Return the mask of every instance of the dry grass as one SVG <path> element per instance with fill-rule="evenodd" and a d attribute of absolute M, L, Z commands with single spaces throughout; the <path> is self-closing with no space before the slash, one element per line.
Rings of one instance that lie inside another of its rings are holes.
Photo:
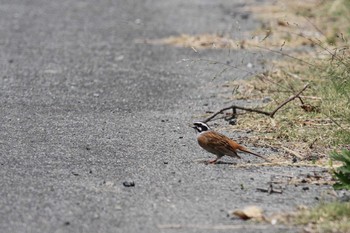
<path fill-rule="evenodd" d="M 282 0 L 275 1 L 273 5 L 259 5 L 246 9 L 262 20 L 262 26 L 246 39 L 242 40 L 236 40 L 226 35 L 205 34 L 201 35 L 181 35 L 155 40 L 148 40 L 142 42 L 157 44 L 168 44 L 174 46 L 193 48 L 194 52 L 199 49 L 232 49 L 263 50 L 281 54 L 285 59 L 273 61 L 270 65 L 271 69 L 248 80 L 235 80 L 223 86 L 232 94 L 221 96 L 229 101 L 246 100 L 267 111 L 273 109 L 308 83 L 311 87 L 302 93 L 301 98 L 289 103 L 277 112 L 274 118 L 254 113 L 239 113 L 236 126 L 228 126 L 230 130 L 252 132 L 254 136 L 242 137 L 236 140 L 240 143 L 251 144 L 257 147 L 279 148 L 279 152 L 284 153 L 268 157 L 273 163 L 235 165 L 235 167 L 258 166 L 293 166 L 290 162 L 290 157 L 297 157 L 298 161 L 295 166 L 328 166 L 330 151 L 341 148 L 350 148 L 350 52 L 348 39 L 350 35 L 350 0 L 320 0 L 294 1 Z M 291 214 L 285 214 L 270 218 L 271 222 L 305 226 L 304 232 L 350 232 L 350 203 L 335 203 L 319 205 L 313 209 L 303 209 Z M 330 184 L 332 180 L 310 181 L 311 182 L 323 182 Z M 208 113 L 203 118 L 209 117 Z"/>
<path fill-rule="evenodd" d="M 350 232 L 350 203 L 348 202 L 341 203 L 337 202 L 332 203 L 322 204 L 312 209 L 305 208 L 301 208 L 294 213 L 282 214 L 273 216 L 268 220 L 271 222 L 276 222 L 285 224 L 290 225 L 304 225 L 304 232 L 317 233 L 315 232 L 334 233 L 343 233 Z"/>
<path fill-rule="evenodd" d="M 301 160 L 324 165 L 328 163 L 328 155 L 331 150 L 343 147 L 350 147 L 350 93 L 350 58 L 349 45 L 347 38 L 350 34 L 350 0 L 321 0 L 293 1 L 283 0 L 274 2 L 274 5 L 257 5 L 244 10 L 250 11 L 263 22 L 261 27 L 244 40 L 236 40 L 226 35 L 207 34 L 197 35 L 182 35 L 159 39 L 142 41 L 146 43 L 161 44 L 190 48 L 196 51 L 200 49 L 229 49 L 266 50 L 281 54 L 285 59 L 272 61 L 270 65 L 271 69 L 248 80 L 236 80 L 224 85 L 233 95 L 225 96 L 229 101 L 244 100 L 259 103 L 258 107 L 270 110 L 302 88 L 307 82 L 312 86 L 302 93 L 301 100 L 296 99 L 279 110 L 273 119 L 269 117 L 252 113 L 240 115 L 234 129 L 240 131 L 254 131 L 254 136 L 241 139 L 245 144 L 249 143 L 259 147 L 269 147 L 278 148 L 285 153 L 278 155 L 279 162 L 290 161 L 290 157 L 297 157 Z M 222 72 L 233 67 L 227 66 Z M 221 66 L 225 64 L 218 61 Z"/>
<path fill-rule="evenodd" d="M 248 128 L 258 133 L 257 141 L 276 141 L 310 160 L 322 158 L 327 158 L 328 153 L 338 145 L 345 146 L 350 143 L 350 109 L 349 105 L 350 101 L 348 92 L 350 88 L 350 58 L 349 45 L 345 38 L 350 32 L 350 22 L 349 17 L 350 1 L 277 1 L 275 6 L 255 8 L 252 10 L 262 17 L 271 32 L 271 36 L 265 39 L 267 47 L 283 43 L 284 47 L 295 48 L 306 45 L 308 41 L 314 49 L 308 53 L 287 53 L 294 58 L 274 61 L 273 69 L 246 82 L 234 81 L 230 84 L 233 91 L 232 99 L 250 99 L 261 100 L 268 98 L 272 99 L 270 103 L 264 105 L 264 109 L 271 109 L 294 93 L 307 83 L 311 83 L 311 88 L 304 92 L 300 101 L 294 101 L 279 112 L 274 119 L 254 114 L 247 114 L 239 119 L 238 127 L 242 129 Z M 333 16 L 334 12 L 341 17 Z M 349 8 L 343 6 L 347 4 Z"/>
<path fill-rule="evenodd" d="M 349 17 L 350 1 L 319 1 L 277 1 L 274 6 L 262 6 L 249 8 L 263 20 L 263 27 L 255 33 L 255 37 L 245 43 L 251 48 L 262 48 L 284 55 L 284 59 L 273 61 L 270 65 L 271 69 L 248 80 L 236 80 L 224 85 L 230 95 L 225 97 L 228 101 L 245 100 L 256 103 L 259 108 L 269 111 L 302 88 L 307 82 L 312 86 L 302 93 L 301 98 L 289 103 L 280 110 L 273 119 L 267 116 L 250 113 L 241 113 L 233 130 L 240 131 L 253 131 L 255 136 L 243 138 L 244 142 L 260 147 L 270 147 L 279 148 L 286 153 L 283 157 L 279 155 L 280 160 L 275 162 L 283 162 L 291 156 L 316 164 L 328 165 L 328 152 L 338 148 L 350 147 L 350 57 L 349 44 L 346 39 L 350 34 L 350 22 Z"/>
<path fill-rule="evenodd" d="M 317 45 L 321 42 L 326 42 L 334 45 L 344 43 L 346 33 L 350 33 L 349 22 L 350 8 L 343 7 L 345 4 L 350 5 L 346 0 L 327 1 L 323 0 L 293 1 L 281 0 L 283 1 L 277 1 L 272 5 L 263 5 L 249 6 L 245 11 L 251 12 L 262 20 L 262 26 L 252 34 L 246 35 L 246 39 L 235 39 L 226 34 L 210 34 L 210 33 L 195 35 L 184 34 L 173 36 L 166 38 L 143 40 L 137 42 L 156 44 L 167 44 L 180 47 L 186 47 L 194 49 L 262 49 L 266 48 L 271 49 L 283 49 L 287 50 L 302 46 L 310 46 L 317 50 Z M 317 51 L 323 51 L 322 49 Z"/>
<path fill-rule="evenodd" d="M 229 86 L 234 92 L 230 98 L 233 100 L 241 99 L 254 100 L 261 103 L 265 99 L 270 99 L 269 103 L 259 105 L 268 111 L 273 109 L 279 104 L 302 88 L 306 82 L 312 83 L 311 87 L 304 92 L 301 97 L 302 102 L 297 99 L 287 105 L 279 111 L 273 119 L 267 116 L 248 113 L 243 116 L 239 116 L 236 128 L 236 130 L 247 130 L 256 132 L 256 137 L 250 137 L 251 143 L 257 143 L 280 147 L 283 146 L 301 155 L 308 160 L 314 160 L 320 158 L 326 158 L 329 150 L 333 149 L 335 145 L 344 141 L 335 136 L 339 131 L 344 129 L 350 132 L 350 125 L 346 118 L 350 113 L 349 104 L 346 98 L 341 97 L 334 88 L 330 89 L 328 87 L 333 84 L 331 80 L 323 80 L 316 76 L 313 76 L 313 72 L 307 71 L 303 78 L 300 77 L 300 72 L 296 73 L 290 69 L 286 69 L 283 62 L 279 62 L 279 66 L 273 71 L 263 74 L 248 81 L 233 81 Z"/>
<path fill-rule="evenodd" d="M 282 55 L 285 59 L 272 61 L 270 65 L 271 69 L 248 80 L 237 80 L 224 84 L 222 88 L 227 88 L 231 94 L 221 96 L 230 102 L 240 100 L 246 100 L 267 111 L 272 110 L 282 102 L 300 90 L 308 82 L 311 87 L 303 92 L 300 99 L 296 99 L 288 104 L 278 111 L 274 118 L 259 114 L 239 112 L 236 126 L 227 126 L 228 130 L 247 132 L 255 132 L 247 137 L 236 139 L 240 143 L 249 144 L 258 147 L 265 147 L 278 148 L 279 154 L 270 156 L 271 163 L 233 165 L 234 167 L 261 166 L 316 166 L 329 167 L 329 151 L 341 148 L 350 149 L 350 54 L 348 39 L 350 35 L 350 0 L 301 0 L 293 1 L 283 0 L 275 1 L 273 5 L 257 5 L 244 10 L 250 11 L 263 22 L 260 28 L 242 40 L 237 40 L 227 35 L 206 34 L 198 35 L 182 35 L 159 39 L 142 41 L 143 43 L 160 44 L 166 44 L 179 47 L 187 47 L 196 51 L 200 49 L 231 49 L 262 50 L 276 53 Z M 305 226 L 304 232 L 350 232 L 350 203 L 336 203 L 319 205 L 313 209 L 303 209 L 293 213 L 278 215 L 266 219 L 272 223 L 280 223 Z M 331 179 L 309 180 L 320 184 L 333 184 Z M 298 157 L 298 163 L 291 163 L 291 157 Z M 228 66 L 221 73 L 233 67 Z M 217 64 L 225 65 L 218 60 Z M 297 179 L 289 182 L 299 182 Z M 209 114 L 201 117 L 206 118 Z"/>
<path fill-rule="evenodd" d="M 257 29 L 256 36 L 265 39 L 267 32 L 270 36 L 264 40 L 266 47 L 283 46 L 293 48 L 308 45 L 314 47 L 320 42 L 326 42 L 335 45 L 344 43 L 344 38 L 349 32 L 349 22 L 350 8 L 344 6 L 350 5 L 349 1 L 345 0 L 337 0 L 333 1 L 328 0 L 288 1 L 284 0 L 277 1 L 271 6 L 262 5 L 248 8 L 264 21 L 260 30 Z"/>

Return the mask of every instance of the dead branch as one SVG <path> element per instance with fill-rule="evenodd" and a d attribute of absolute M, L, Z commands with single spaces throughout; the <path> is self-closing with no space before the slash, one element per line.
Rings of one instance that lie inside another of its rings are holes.
<path fill-rule="evenodd" d="M 296 98 L 298 98 L 301 93 L 310 85 L 308 84 L 306 84 L 303 88 L 303 89 L 298 92 L 298 93 L 293 96 L 292 96 L 286 100 L 281 104 L 273 111 L 271 112 L 270 117 L 273 118 L 276 112 L 285 105 Z"/>
<path fill-rule="evenodd" d="M 298 93 L 290 97 L 283 102 L 279 105 L 271 112 L 264 111 L 262 110 L 244 107 L 239 106 L 235 105 L 232 105 L 228 107 L 223 108 L 212 115 L 203 121 L 205 123 L 209 122 L 210 121 L 218 115 L 223 113 L 225 111 L 232 109 L 234 114 L 236 114 L 235 113 L 237 109 L 242 110 L 249 112 L 253 112 L 269 116 L 272 118 L 273 118 L 277 111 L 281 109 L 282 107 L 296 98 L 300 99 L 299 95 L 310 85 L 308 84 L 306 84 Z"/>
<path fill-rule="evenodd" d="M 231 106 L 224 108 L 215 113 L 211 116 L 205 120 L 204 119 L 203 123 L 207 123 L 208 122 L 214 118 L 218 115 L 223 113 L 225 111 L 231 109 L 235 112 L 236 109 L 238 109 L 250 112 L 254 112 L 262 114 L 269 116 L 270 116 L 270 112 L 263 111 L 261 110 L 248 108 L 235 105 L 231 105 Z"/>

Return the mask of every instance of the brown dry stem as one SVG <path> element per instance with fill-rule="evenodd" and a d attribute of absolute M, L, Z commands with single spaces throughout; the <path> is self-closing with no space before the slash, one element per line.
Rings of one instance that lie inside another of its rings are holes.
<path fill-rule="evenodd" d="M 203 122 L 206 123 L 210 121 L 216 117 L 218 115 L 223 113 L 223 112 L 228 110 L 231 109 L 233 110 L 233 114 L 235 114 L 237 109 L 243 110 L 249 112 L 254 112 L 260 114 L 266 115 L 271 117 L 272 119 L 277 112 L 279 110 L 288 103 L 297 98 L 301 99 L 300 95 L 308 86 L 309 88 L 309 84 L 306 84 L 298 93 L 290 97 L 284 101 L 279 105 L 272 111 L 270 112 L 257 109 L 250 108 L 234 105 L 232 105 L 228 107 L 223 108 L 215 113 L 211 116 L 204 120 Z"/>

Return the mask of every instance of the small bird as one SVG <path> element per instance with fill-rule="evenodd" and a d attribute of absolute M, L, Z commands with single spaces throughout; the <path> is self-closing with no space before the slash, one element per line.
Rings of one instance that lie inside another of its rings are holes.
<path fill-rule="evenodd" d="M 216 159 L 210 160 L 209 163 L 216 163 L 219 159 L 225 155 L 232 157 L 242 158 L 237 154 L 237 150 L 251 154 L 261 158 L 266 161 L 271 162 L 269 160 L 258 154 L 252 152 L 243 146 L 240 145 L 231 139 L 224 135 L 214 131 L 210 129 L 208 125 L 202 122 L 195 122 L 193 128 L 199 133 L 197 137 L 198 142 L 201 147 L 207 151 L 216 155 Z"/>

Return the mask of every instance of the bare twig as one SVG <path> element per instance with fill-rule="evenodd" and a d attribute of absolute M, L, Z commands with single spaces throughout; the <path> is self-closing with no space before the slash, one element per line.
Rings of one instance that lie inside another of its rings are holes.
<path fill-rule="evenodd" d="M 298 93 L 293 96 L 292 96 L 286 100 L 281 104 L 273 111 L 271 112 L 270 117 L 273 118 L 273 117 L 277 111 L 289 102 L 293 100 L 298 97 L 299 97 L 299 96 L 309 85 L 310 84 L 306 84 L 303 88 L 303 89 L 298 92 Z"/>
<path fill-rule="evenodd" d="M 269 116 L 272 118 L 273 118 L 277 111 L 282 108 L 282 107 L 296 98 L 298 98 L 300 99 L 299 95 L 310 85 L 308 84 L 306 84 L 303 88 L 302 90 L 301 90 L 296 94 L 290 97 L 283 102 L 278 106 L 277 105 L 276 109 L 271 112 L 264 111 L 262 110 L 244 107 L 239 106 L 235 105 L 232 105 L 228 107 L 223 108 L 216 112 L 202 122 L 206 123 L 210 121 L 218 115 L 223 113 L 225 111 L 232 109 L 234 113 L 238 109 L 243 110 L 249 112 L 253 112 Z"/>
<path fill-rule="evenodd" d="M 282 56 L 288 57 L 297 61 L 301 62 L 301 63 L 309 65 L 310 67 L 314 67 L 319 68 L 314 64 L 310 63 L 306 61 L 296 57 L 283 52 L 277 50 L 269 49 L 269 48 L 257 45 L 252 45 L 252 47 L 256 47 L 260 49 L 266 50 L 270 52 L 278 54 Z"/>
<path fill-rule="evenodd" d="M 214 118 L 218 115 L 222 113 L 227 110 L 232 109 L 233 109 L 234 112 L 235 110 L 236 109 L 244 110 L 250 112 L 254 112 L 262 114 L 269 116 L 270 114 L 269 112 L 263 111 L 261 110 L 248 108 L 234 105 L 231 105 L 231 106 L 224 108 L 215 113 L 211 116 L 202 122 L 204 123 L 208 122 Z"/>
<path fill-rule="evenodd" d="M 314 145 L 318 139 L 319 138 L 315 138 L 311 144 L 310 143 L 309 147 L 311 150 L 314 146 Z"/>
<path fill-rule="evenodd" d="M 329 115 L 325 113 L 322 114 L 326 115 L 334 124 L 336 124 L 339 128 L 344 129 L 338 122 Z"/>
<path fill-rule="evenodd" d="M 322 35 L 325 37 L 327 37 L 323 31 L 314 23 L 307 17 L 304 16 L 304 19 L 310 23 L 312 27 L 313 26 L 316 30 L 317 31 Z"/>

